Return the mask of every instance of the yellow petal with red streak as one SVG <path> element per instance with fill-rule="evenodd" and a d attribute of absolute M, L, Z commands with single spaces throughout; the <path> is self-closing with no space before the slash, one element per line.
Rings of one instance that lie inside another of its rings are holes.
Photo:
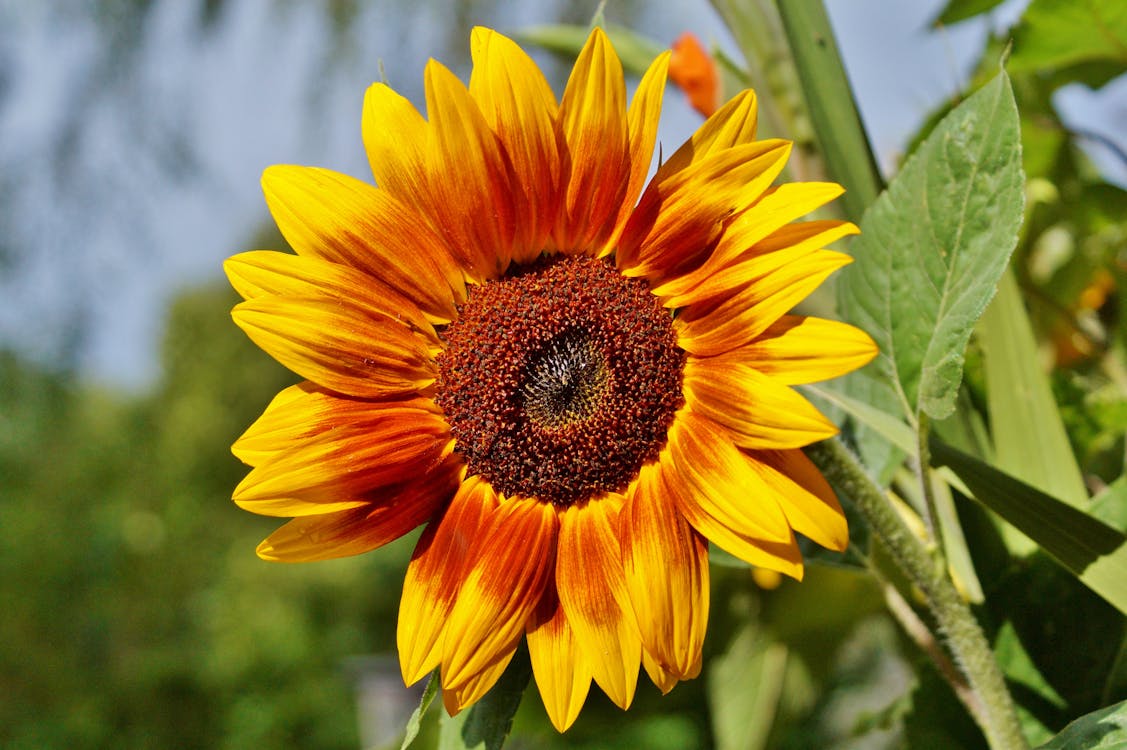
<path fill-rule="evenodd" d="M 556 581 L 561 604 L 569 622 L 574 630 L 597 683 L 617 705 L 624 709 L 632 702 L 637 682 L 641 653 L 641 640 L 626 590 L 619 540 L 612 526 L 612 498 L 597 498 L 584 504 L 570 506 L 561 515 Z"/>
<path fill-rule="evenodd" d="M 436 668 L 441 660 L 442 643 L 446 624 L 463 581 L 469 549 L 484 534 L 487 523 L 498 504 L 496 494 L 488 483 L 472 475 L 462 483 L 447 509 L 427 527 L 416 546 L 406 573 L 400 604 L 397 633 L 397 643 L 402 673 L 406 684 L 413 684 Z"/>
<path fill-rule="evenodd" d="M 502 503 L 490 516 L 487 527 L 471 546 L 465 566 L 465 578 L 445 628 L 442 663 L 443 688 L 459 688 L 516 647 L 554 569 L 558 523 L 553 506 L 535 500 L 511 499 Z"/>

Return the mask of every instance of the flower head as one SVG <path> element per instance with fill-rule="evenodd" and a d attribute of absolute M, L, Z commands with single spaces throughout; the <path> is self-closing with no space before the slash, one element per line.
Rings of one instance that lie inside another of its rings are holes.
<path fill-rule="evenodd" d="M 325 169 L 273 166 L 262 178 L 268 206 L 297 255 L 250 251 L 227 261 L 228 276 L 244 298 L 233 318 L 262 348 L 307 380 L 280 393 L 233 448 L 253 469 L 233 494 L 247 511 L 293 518 L 260 545 L 258 555 L 271 560 L 314 560 L 366 552 L 426 524 L 407 571 L 399 615 L 398 641 L 403 677 L 411 684 L 439 666 L 446 708 L 453 713 L 475 702 L 495 683 L 524 636 L 547 713 L 561 732 L 575 720 L 593 681 L 624 709 L 633 698 L 640 665 L 663 691 L 699 672 L 709 598 L 709 542 L 754 565 L 801 577 L 803 567 L 794 532 L 837 551 L 847 544 L 846 524 L 834 493 L 798 448 L 834 434 L 836 428 L 789 386 L 838 376 L 873 358 L 873 343 L 853 327 L 787 312 L 849 258 L 822 248 L 857 229 L 844 221 L 794 221 L 842 192 L 833 184 L 772 185 L 791 149 L 785 140 L 755 140 L 756 98 L 746 91 L 719 110 L 647 182 L 669 53 L 652 63 L 628 108 L 621 65 L 602 31 L 591 33 L 559 103 L 535 64 L 511 40 L 480 27 L 472 32 L 473 71 L 468 89 L 436 61 L 426 67 L 427 118 L 383 83 L 368 89 L 362 132 L 377 187 Z"/>

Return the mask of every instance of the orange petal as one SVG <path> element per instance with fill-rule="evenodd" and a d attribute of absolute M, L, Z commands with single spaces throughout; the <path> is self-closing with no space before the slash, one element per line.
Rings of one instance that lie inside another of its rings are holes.
<path fill-rule="evenodd" d="M 830 251 L 818 251 L 803 256 L 749 285 L 730 294 L 684 308 L 674 320 L 679 346 L 691 354 L 702 357 L 725 354 L 749 343 L 812 292 L 835 270 L 851 262 L 850 256 Z"/>
<path fill-rule="evenodd" d="M 253 469 L 236 488 L 232 496 L 237 504 L 249 510 L 257 510 L 257 501 L 274 501 L 280 498 L 297 498 L 313 502 L 350 500 L 381 487 L 409 481 L 439 464 L 448 452 L 451 441 L 448 427 L 430 399 L 378 402 L 352 400 L 314 391 L 263 415 L 236 444 L 271 457 Z"/>
<path fill-rule="evenodd" d="M 746 452 L 758 464 L 759 472 L 773 489 L 792 528 L 822 546 L 839 552 L 845 550 L 849 540 L 846 519 L 834 492 L 817 467 L 799 450 L 764 450 Z"/>
<path fill-rule="evenodd" d="M 669 444 L 660 461 L 662 480 L 666 491 L 689 523 L 709 540 L 744 561 L 801 578 L 802 572 L 801 556 L 785 515 L 776 497 L 765 491 L 764 482 L 755 472 L 748 458 L 737 449 L 723 430 L 705 418 L 684 410 L 678 414 L 670 431 Z"/>
<path fill-rule="evenodd" d="M 457 485 L 461 461 L 452 457 L 439 467 L 406 484 L 387 489 L 379 494 L 378 498 L 362 507 L 331 514 L 296 518 L 278 529 L 259 545 L 256 553 L 264 560 L 294 562 L 330 559 L 359 554 L 375 549 L 402 536 L 428 520 L 453 493 Z"/>
<path fill-rule="evenodd" d="M 678 512 L 674 500 L 666 489 L 657 463 L 643 466 L 636 482 L 629 490 L 620 521 L 625 581 L 641 633 L 644 647 L 660 670 L 657 679 L 651 672 L 651 677 L 663 691 L 679 679 L 693 678 L 699 671 L 709 608 L 708 544 Z"/>
<path fill-rule="evenodd" d="M 613 500 L 607 497 L 568 507 L 561 517 L 556 582 L 562 607 L 577 637 L 597 683 L 617 705 L 624 709 L 632 702 L 636 686 L 641 655 L 641 640 L 626 590 L 619 541 L 612 527 L 611 513 Z"/>
<path fill-rule="evenodd" d="M 777 382 L 789 385 L 810 383 L 826 380 L 852 371 L 866 364 L 874 358 L 878 352 L 876 345 L 866 333 L 855 327 L 839 322 L 817 318 L 786 315 L 782 317 L 751 343 L 731 352 L 723 357 L 751 365 Z"/>
<path fill-rule="evenodd" d="M 735 361 L 733 357 L 715 358 L 690 357 L 686 363 L 683 382 L 686 402 L 692 409 L 726 428 L 737 445 L 747 448 L 797 448 L 837 435 L 838 428 L 802 396 L 789 387 L 781 384 L 747 364 Z"/>
<path fill-rule="evenodd" d="M 782 169 L 790 153 L 791 144 L 785 141 L 772 140 L 754 142 L 719 151 L 661 179 L 657 177 L 650 183 L 623 231 L 616 261 L 626 275 L 647 277 L 659 286 L 665 279 L 689 272 L 705 261 L 732 215 L 742 210 L 762 195 Z"/>
<path fill-rule="evenodd" d="M 410 299 L 434 322 L 447 322 L 456 316 L 455 305 L 466 300 L 466 291 L 459 266 L 423 217 L 395 198 L 390 193 L 331 170 L 287 165 L 270 166 L 263 174 L 262 183 L 266 201 L 284 237 L 299 255 L 318 258 L 352 267 L 380 280 Z"/>
<path fill-rule="evenodd" d="M 465 578 L 446 625 L 441 670 L 444 689 L 460 687 L 515 649 L 554 569 L 558 522 L 552 505 L 534 500 L 510 499 L 501 504 L 490 516 L 487 527 L 471 545 L 465 567 Z"/>
<path fill-rule="evenodd" d="M 475 27 L 471 35 L 471 49 L 474 65 L 468 90 L 480 107 L 485 119 L 502 144 L 513 168 L 513 199 L 522 201 L 515 229 L 518 234 L 514 247 L 514 261 L 530 262 L 543 250 L 554 227 L 559 210 L 562 163 L 556 125 L 558 104 L 544 76 L 529 56 L 509 39 L 487 28 Z"/>
<path fill-rule="evenodd" d="M 232 318 L 256 344 L 290 370 L 329 390 L 355 397 L 380 398 L 417 392 L 434 382 L 436 372 L 428 340 L 403 322 L 387 317 L 360 299 L 336 299 L 328 296 L 304 297 L 271 297 L 255 298 L 241 303 L 232 310 Z"/>
<path fill-rule="evenodd" d="M 615 220 L 624 201 L 631 173 L 630 135 L 627 121 L 626 94 L 622 66 L 604 32 L 595 27 L 578 57 L 563 96 L 559 116 L 567 151 L 568 175 L 563 208 L 554 236 L 557 247 L 566 252 L 598 253 L 615 229 Z"/>
<path fill-rule="evenodd" d="M 405 684 L 413 684 L 437 667 L 441 659 L 441 647 L 445 626 L 462 582 L 469 548 L 484 532 L 487 521 L 499 503 L 492 486 L 475 475 L 464 480 L 443 514 L 428 525 L 416 546 L 406 573 L 399 610 L 397 644 Z"/>
<path fill-rule="evenodd" d="M 560 606 L 554 582 L 546 586 L 542 599 L 527 626 L 527 639 L 535 681 L 550 719 L 558 732 L 565 732 L 577 718 L 589 692 L 592 676 L 590 667 L 582 654 L 577 637 Z"/>

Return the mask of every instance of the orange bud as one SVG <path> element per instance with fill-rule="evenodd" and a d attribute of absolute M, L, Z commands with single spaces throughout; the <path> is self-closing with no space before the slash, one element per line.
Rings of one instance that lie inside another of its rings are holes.
<path fill-rule="evenodd" d="M 692 106 L 705 117 L 709 116 L 719 107 L 720 89 L 717 65 L 711 55 L 704 49 L 695 35 L 690 32 L 683 32 L 672 46 L 672 54 L 668 70 L 670 79 L 686 93 Z"/>

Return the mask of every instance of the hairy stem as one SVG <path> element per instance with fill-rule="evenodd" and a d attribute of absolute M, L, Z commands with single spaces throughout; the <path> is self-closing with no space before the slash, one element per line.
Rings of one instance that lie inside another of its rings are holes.
<path fill-rule="evenodd" d="M 913 535 L 879 488 L 863 469 L 854 455 L 838 439 L 821 442 L 807 449 L 809 456 L 832 482 L 851 499 L 890 553 L 897 566 L 922 593 L 949 650 L 981 708 L 968 706 L 984 733 L 992 750 L 1025 750 L 1029 747 L 1022 734 L 1010 693 L 981 627 L 945 572 L 937 568 L 921 541 Z M 955 684 L 956 693 L 961 695 L 965 688 Z"/>

